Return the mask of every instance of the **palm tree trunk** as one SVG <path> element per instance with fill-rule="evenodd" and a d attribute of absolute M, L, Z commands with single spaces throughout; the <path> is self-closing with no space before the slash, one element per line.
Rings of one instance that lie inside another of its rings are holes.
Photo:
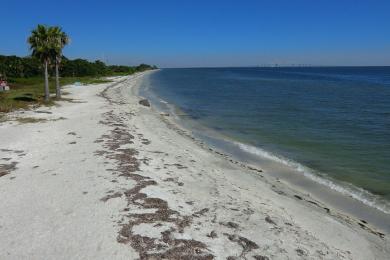
<path fill-rule="evenodd" d="M 56 69 L 56 97 L 57 99 L 61 98 L 61 93 L 59 79 L 59 64 L 60 63 L 56 62 L 55 71 Z"/>
<path fill-rule="evenodd" d="M 45 65 L 44 63 L 45 68 L 43 69 L 45 69 L 44 74 L 45 72 L 45 90 L 44 88 L 45 95 L 44 99 L 46 102 L 49 101 L 49 95 L 50 97 L 49 88 L 48 71 L 48 61 L 45 61 Z"/>

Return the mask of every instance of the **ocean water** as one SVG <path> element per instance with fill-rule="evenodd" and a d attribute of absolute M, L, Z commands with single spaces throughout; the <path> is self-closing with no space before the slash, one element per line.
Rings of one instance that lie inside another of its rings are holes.
<path fill-rule="evenodd" d="M 199 125 L 214 132 L 237 148 L 259 158 L 267 158 L 294 168 L 308 178 L 332 189 L 350 196 L 390 215 L 390 67 L 322 67 L 286 68 L 217 68 L 163 69 L 152 74 L 144 82 L 144 90 L 150 94 L 159 105 L 169 107 L 183 120 L 195 122 Z"/>

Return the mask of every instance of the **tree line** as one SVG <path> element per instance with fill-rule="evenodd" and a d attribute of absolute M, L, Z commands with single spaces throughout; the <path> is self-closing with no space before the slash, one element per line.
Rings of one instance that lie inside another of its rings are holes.
<path fill-rule="evenodd" d="M 119 74 L 131 74 L 135 72 L 143 71 L 152 69 L 156 69 L 156 66 L 151 66 L 146 64 L 142 64 L 138 66 L 129 66 L 107 65 L 103 62 L 99 60 L 92 62 L 82 59 L 78 59 L 70 60 L 63 56 L 63 49 L 70 41 L 69 37 L 59 26 L 52 26 L 38 25 L 31 33 L 27 40 L 31 51 L 31 56 L 26 57 L 8 56 L 0 55 L 0 73 L 3 78 L 22 78 L 40 76 L 44 76 L 45 82 L 44 87 L 45 97 L 45 101 L 49 101 L 49 74 L 55 74 L 56 80 L 56 97 L 60 99 L 61 95 L 59 80 L 59 75 L 67 77 L 100 76 Z"/>
<path fill-rule="evenodd" d="M 134 66 L 112 65 L 107 65 L 103 62 L 99 60 L 93 62 L 83 59 L 76 59 L 72 60 L 63 56 L 61 65 L 59 69 L 60 75 L 64 77 L 73 77 L 96 76 L 108 76 L 118 74 L 129 74 L 157 68 L 158 67 L 145 64 Z M 39 60 L 31 56 L 26 57 L 8 56 L 0 55 L 0 74 L 7 78 L 25 78 L 43 76 L 42 66 L 39 61 Z M 55 71 L 53 66 L 49 66 L 49 74 L 54 75 Z"/>

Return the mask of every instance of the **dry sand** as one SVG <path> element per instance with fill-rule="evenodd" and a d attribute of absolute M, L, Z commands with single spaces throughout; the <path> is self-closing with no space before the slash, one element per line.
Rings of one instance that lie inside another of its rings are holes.
<path fill-rule="evenodd" d="M 113 78 L 116 83 L 82 86 L 69 86 L 65 88 L 71 101 L 60 101 L 56 107 L 16 112 L 9 115 L 10 121 L 0 123 L 0 259 L 241 259 L 388 259 L 390 255 L 388 235 L 377 231 L 368 224 L 328 207 L 273 177 L 271 173 L 248 167 L 210 149 L 171 121 L 169 116 L 161 115 L 152 108 L 138 103 L 140 99 L 132 90 L 144 75 L 138 74 L 133 76 Z"/>

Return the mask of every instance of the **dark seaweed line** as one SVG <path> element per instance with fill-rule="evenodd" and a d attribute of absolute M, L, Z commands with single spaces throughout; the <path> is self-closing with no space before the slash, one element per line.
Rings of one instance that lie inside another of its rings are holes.
<path fill-rule="evenodd" d="M 192 221 L 192 216 L 182 216 L 176 211 L 170 209 L 167 202 L 161 199 L 148 197 L 148 195 L 141 192 L 143 188 L 154 185 L 159 185 L 154 180 L 136 173 L 139 172 L 140 160 L 137 159 L 138 152 L 132 148 L 122 149 L 122 145 L 132 144 L 135 137 L 129 133 L 130 129 L 125 125 L 123 118 L 129 118 L 134 114 L 127 112 L 120 116 L 116 115 L 113 110 L 103 114 L 104 120 L 99 123 L 112 127 L 109 133 L 104 135 L 95 142 L 102 143 L 104 150 L 96 151 L 96 155 L 103 156 L 108 159 L 115 160 L 117 165 L 116 169 L 112 169 L 114 175 L 133 180 L 136 182 L 135 186 L 121 194 L 116 193 L 101 200 L 106 201 L 112 197 L 125 196 L 129 206 L 136 207 L 139 209 L 155 209 L 155 213 L 130 213 L 126 215 L 126 219 L 122 221 L 117 240 L 121 243 L 128 244 L 139 253 L 140 259 L 197 259 L 201 260 L 212 259 L 215 257 L 209 253 L 206 245 L 200 241 L 174 238 L 173 232 L 183 232 L 185 227 L 188 227 Z M 161 223 L 170 223 L 175 226 L 163 232 L 161 238 L 153 238 L 133 233 L 133 227 L 143 223 L 159 226 L 164 225 Z M 125 102 L 113 100 L 106 92 L 124 81 L 110 85 L 99 95 L 108 101 L 109 105 L 125 105 Z M 125 208 L 124 211 L 129 211 L 129 208 Z"/>

